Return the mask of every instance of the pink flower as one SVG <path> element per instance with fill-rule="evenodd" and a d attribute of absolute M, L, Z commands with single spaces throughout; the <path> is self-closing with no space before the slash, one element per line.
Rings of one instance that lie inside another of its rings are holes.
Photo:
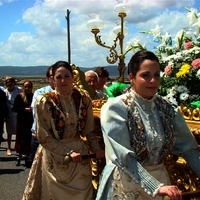
<path fill-rule="evenodd" d="M 171 75 L 172 71 L 172 67 L 169 65 L 165 67 L 164 72 L 167 76 Z"/>
<path fill-rule="evenodd" d="M 194 66 L 192 67 L 196 69 L 200 67 L 200 58 L 193 60 L 192 64 L 190 65 Z"/>
<path fill-rule="evenodd" d="M 184 45 L 184 49 L 188 49 L 192 47 L 193 45 L 194 44 L 190 41 L 191 42 L 186 42 Z"/>

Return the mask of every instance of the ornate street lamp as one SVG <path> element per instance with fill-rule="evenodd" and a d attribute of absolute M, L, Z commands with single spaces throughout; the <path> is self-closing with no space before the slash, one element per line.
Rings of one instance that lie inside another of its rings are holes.
<path fill-rule="evenodd" d="M 112 64 L 116 63 L 119 58 L 118 68 L 119 74 L 118 82 L 124 82 L 124 75 L 126 68 L 124 60 L 125 60 L 125 56 L 123 50 L 124 34 L 126 34 L 128 32 L 126 27 L 124 27 L 124 19 L 127 15 L 127 14 L 130 10 L 130 8 L 128 4 L 122 3 L 118 3 L 114 8 L 115 11 L 117 12 L 120 19 L 120 25 L 116 26 L 113 30 L 113 32 L 117 35 L 115 39 L 113 40 L 114 42 L 115 43 L 111 46 L 107 46 L 104 41 L 102 43 L 101 36 L 97 34 L 100 32 L 100 28 L 104 27 L 103 26 L 103 21 L 98 18 L 89 20 L 87 23 L 88 28 L 89 28 L 94 35 L 95 40 L 97 44 L 103 47 L 110 49 L 110 53 L 109 56 L 106 57 L 107 62 L 111 64 Z M 117 52 L 116 48 L 118 47 L 116 46 L 119 45 L 119 52 Z"/>

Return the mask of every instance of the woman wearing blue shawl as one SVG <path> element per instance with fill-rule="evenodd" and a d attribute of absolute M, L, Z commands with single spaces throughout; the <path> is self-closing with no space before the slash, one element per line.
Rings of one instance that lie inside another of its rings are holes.
<path fill-rule="evenodd" d="M 161 200 L 163 195 L 167 195 L 173 200 L 182 200 L 181 192 L 176 185 L 171 185 L 168 173 L 163 163 L 167 156 L 171 153 L 183 157 L 200 178 L 200 154 L 198 149 L 198 145 L 193 135 L 190 131 L 185 121 L 179 111 L 166 101 L 160 96 L 156 94 L 160 83 L 160 67 L 158 59 L 153 52 L 145 51 L 138 51 L 131 59 L 128 65 L 128 72 L 131 85 L 131 89 L 125 93 L 115 98 L 110 98 L 104 105 L 101 110 L 101 123 L 105 145 L 106 157 L 106 165 L 103 171 L 97 195 L 96 200 L 109 200 L 113 199 L 122 200 Z"/>

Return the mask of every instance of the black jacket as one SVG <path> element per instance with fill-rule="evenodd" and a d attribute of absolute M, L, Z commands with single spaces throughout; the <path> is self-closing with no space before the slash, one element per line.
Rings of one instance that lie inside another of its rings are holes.
<path fill-rule="evenodd" d="M 7 103 L 7 99 L 6 95 L 4 91 L 0 89 L 0 120 L 5 120 L 3 119 L 8 118 L 8 110 Z"/>

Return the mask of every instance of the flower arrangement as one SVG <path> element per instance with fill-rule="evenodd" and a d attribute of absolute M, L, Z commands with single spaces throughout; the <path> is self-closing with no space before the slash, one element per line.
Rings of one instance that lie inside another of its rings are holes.
<path fill-rule="evenodd" d="M 161 34 L 161 27 L 157 26 L 150 31 L 142 31 L 142 33 L 149 34 L 153 36 L 154 41 L 158 43 L 158 45 L 155 50 L 155 53 L 158 57 L 160 61 L 161 67 L 161 84 L 158 93 L 163 96 L 176 106 L 180 105 L 184 105 L 190 107 L 200 107 L 200 56 L 200 14 L 191 9 L 185 8 L 188 12 L 188 16 L 189 24 L 188 28 L 184 28 L 177 33 L 174 39 L 167 33 Z"/>

